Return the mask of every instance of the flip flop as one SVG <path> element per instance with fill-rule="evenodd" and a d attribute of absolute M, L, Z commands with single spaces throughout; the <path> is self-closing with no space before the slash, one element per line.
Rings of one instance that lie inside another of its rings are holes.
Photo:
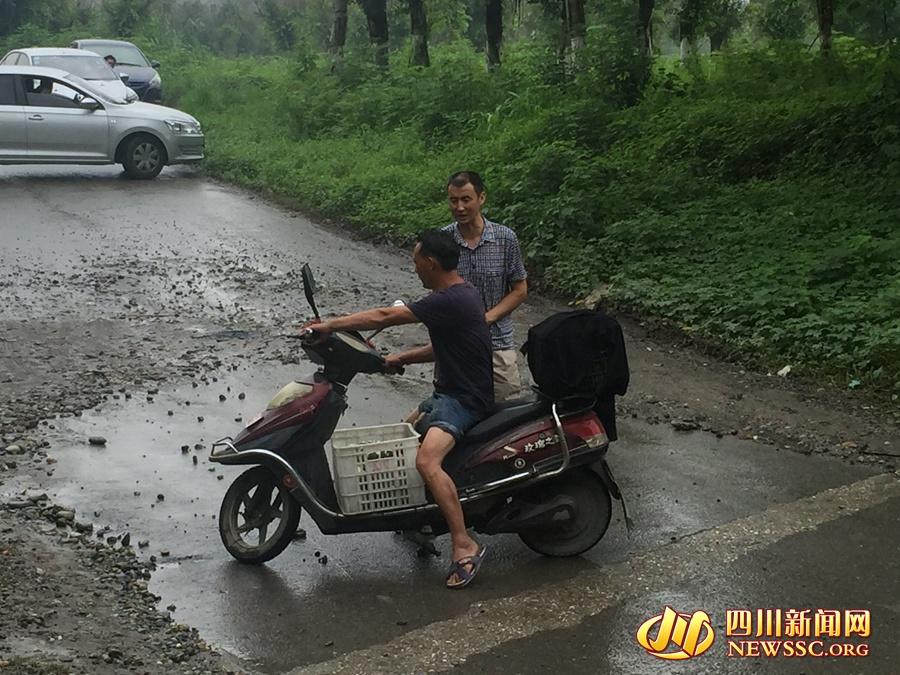
<path fill-rule="evenodd" d="M 478 572 L 486 554 L 487 550 L 486 546 L 482 545 L 478 553 L 472 556 L 466 556 L 452 563 L 448 572 L 447 577 L 446 587 L 452 589 L 460 589 L 465 587 L 471 583 Z M 459 581 L 451 584 L 450 579 L 455 573 Z M 466 568 L 471 565 L 471 572 Z"/>

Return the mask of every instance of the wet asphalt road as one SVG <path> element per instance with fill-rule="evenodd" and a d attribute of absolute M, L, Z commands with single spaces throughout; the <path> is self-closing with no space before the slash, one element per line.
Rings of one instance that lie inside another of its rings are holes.
<path fill-rule="evenodd" d="M 149 184 L 125 180 L 117 169 L 0 169 L 1 273 L 13 301 L 0 307 L 0 321 L 20 324 L 21 339 L 47 340 L 48 325 L 65 325 L 75 351 L 81 332 L 90 343 L 71 357 L 102 359 L 104 349 L 167 364 L 169 375 L 158 385 L 111 396 L 98 408 L 52 422 L 54 473 L 40 476 L 41 485 L 81 513 L 95 513 L 95 523 L 151 543 L 142 555 L 156 555 L 162 564 L 151 585 L 179 621 L 197 626 L 206 639 L 244 659 L 247 667 L 274 674 L 391 641 L 444 620 L 464 622 L 474 606 L 565 583 L 690 536 L 870 476 L 870 471 L 821 457 L 807 457 L 732 439 L 625 420 L 609 460 L 624 490 L 636 529 L 629 536 L 617 504 L 609 534 L 589 555 L 573 560 L 546 560 L 532 553 L 513 536 L 487 538 L 492 554 L 476 585 L 462 594 L 442 589 L 447 547 L 443 559 L 419 559 L 413 547 L 389 533 L 323 537 L 304 515 L 307 536 L 265 567 L 251 568 L 233 563 L 219 542 L 215 516 L 227 485 L 241 470 L 206 464 L 209 444 L 249 420 L 284 383 L 313 369 L 280 334 L 308 314 L 299 286 L 298 265 L 310 260 L 322 287 L 321 310 L 338 314 L 421 294 L 408 255 L 374 247 L 186 170 L 169 170 Z M 797 594 L 798 562 L 821 570 L 822 583 L 841 584 L 827 575 L 829 551 L 840 555 L 847 537 L 821 528 L 794 546 L 787 537 L 765 551 L 772 574 L 760 576 L 752 558 L 701 571 L 692 581 L 612 606 L 575 628 L 489 649 L 473 645 L 468 672 L 542 672 L 562 665 L 585 672 L 658 672 L 660 664 L 634 645 L 635 618 L 659 611 L 665 603 L 720 612 L 727 606 L 806 606 L 820 599 L 838 606 L 877 602 L 879 593 Z M 428 391 L 426 370 L 420 367 L 399 378 L 360 377 L 352 386 L 350 408 L 341 426 L 398 421 Z M 171 362 L 196 354 L 198 345 L 215 351 L 220 363 L 202 379 L 178 373 Z M 877 531 L 897 523 L 897 499 L 886 510 L 861 511 Z M 520 327 L 554 310 L 553 304 L 536 298 L 518 315 Z M 386 335 L 381 344 L 393 348 L 422 338 L 423 330 L 410 327 Z M 36 359 L 21 362 L 21 378 L 64 376 L 64 363 L 43 373 Z M 886 587 L 885 616 L 895 623 L 900 606 L 895 585 Z M 884 578 L 877 573 L 850 586 L 870 589 Z M 105 448 L 88 447 L 84 440 L 94 434 L 108 438 Z M 866 537 L 854 542 L 853 555 L 866 557 Z M 205 446 L 184 456 L 179 448 L 184 444 Z M 328 565 L 317 563 L 316 552 L 328 556 Z"/>

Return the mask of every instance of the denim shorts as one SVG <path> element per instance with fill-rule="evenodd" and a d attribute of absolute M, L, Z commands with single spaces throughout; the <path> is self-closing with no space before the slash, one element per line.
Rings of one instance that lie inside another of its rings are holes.
<path fill-rule="evenodd" d="M 462 438 L 466 431 L 476 424 L 481 418 L 467 408 L 455 398 L 445 394 L 435 393 L 419 405 L 418 410 L 425 415 L 415 425 L 417 431 L 424 435 L 429 427 L 437 427 L 452 435 L 457 442 Z"/>

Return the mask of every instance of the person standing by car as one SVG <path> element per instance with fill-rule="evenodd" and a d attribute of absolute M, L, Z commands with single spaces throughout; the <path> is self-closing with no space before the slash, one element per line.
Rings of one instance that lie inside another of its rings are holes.
<path fill-rule="evenodd" d="M 104 59 L 109 66 L 114 69 L 117 65 L 117 60 L 115 56 L 111 54 L 107 54 Z"/>
<path fill-rule="evenodd" d="M 527 297 L 527 275 L 516 235 L 511 229 L 486 219 L 481 212 L 487 196 L 481 175 L 473 171 L 460 171 L 450 176 L 447 187 L 449 208 L 455 221 L 443 229 L 451 233 L 459 248 L 459 274 L 479 290 L 486 309 L 485 317 L 491 332 L 493 355 L 494 392 L 496 401 L 508 400 L 515 397 L 522 388 L 515 347 L 511 314 Z"/>

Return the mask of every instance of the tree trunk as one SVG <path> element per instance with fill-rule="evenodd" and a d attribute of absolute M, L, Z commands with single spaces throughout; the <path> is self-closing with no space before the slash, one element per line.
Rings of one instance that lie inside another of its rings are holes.
<path fill-rule="evenodd" d="M 826 53 L 830 52 L 832 44 L 832 29 L 834 17 L 834 0 L 816 0 L 820 47 L 821 51 Z"/>
<path fill-rule="evenodd" d="M 561 30 L 558 48 L 558 63 L 565 63 L 567 67 L 573 66 L 576 60 L 576 52 L 585 46 L 585 29 L 586 25 L 583 0 L 562 0 L 559 5 L 561 22 Z"/>
<path fill-rule="evenodd" d="M 639 0 L 638 7 L 638 19 L 637 34 L 639 50 L 642 56 L 646 56 L 652 53 L 653 48 L 652 33 L 652 16 L 654 8 L 655 0 Z"/>
<path fill-rule="evenodd" d="M 499 67 L 501 64 L 501 51 L 503 28 L 503 4 L 502 0 L 487 0 L 485 20 L 486 20 L 486 54 L 487 66 L 489 70 Z"/>
<path fill-rule="evenodd" d="M 567 31 L 569 39 L 570 58 L 574 60 L 576 52 L 585 46 L 586 21 L 585 16 L 584 0 L 564 0 L 566 11 Z"/>
<path fill-rule="evenodd" d="M 566 64 L 566 59 L 569 47 L 570 39 L 570 27 L 568 19 L 568 0 L 561 0 L 558 5 L 560 21 L 561 21 L 559 38 L 557 46 L 557 64 Z"/>
<path fill-rule="evenodd" d="M 409 7 L 411 24 L 412 50 L 410 58 L 410 64 L 417 66 L 429 66 L 430 62 L 428 48 L 428 28 L 424 0 L 409 0 Z"/>
<path fill-rule="evenodd" d="M 342 57 L 346 41 L 348 17 L 348 0 L 332 0 L 333 20 L 330 38 L 330 48 L 333 59 L 338 60 Z"/>
<path fill-rule="evenodd" d="M 726 39 L 726 32 L 721 30 L 714 30 L 709 33 L 710 43 L 710 48 L 711 52 L 716 52 L 721 51 Z"/>
<path fill-rule="evenodd" d="M 689 55 L 693 55 L 695 49 L 696 33 L 699 15 L 699 0 L 682 0 L 682 5 L 678 17 L 678 21 L 680 41 L 680 58 L 682 62 L 685 62 Z"/>
<path fill-rule="evenodd" d="M 361 0 L 362 7 L 366 16 L 370 42 L 374 48 L 376 65 L 383 67 L 388 66 L 388 47 L 389 37 L 386 4 L 386 0 Z"/>

